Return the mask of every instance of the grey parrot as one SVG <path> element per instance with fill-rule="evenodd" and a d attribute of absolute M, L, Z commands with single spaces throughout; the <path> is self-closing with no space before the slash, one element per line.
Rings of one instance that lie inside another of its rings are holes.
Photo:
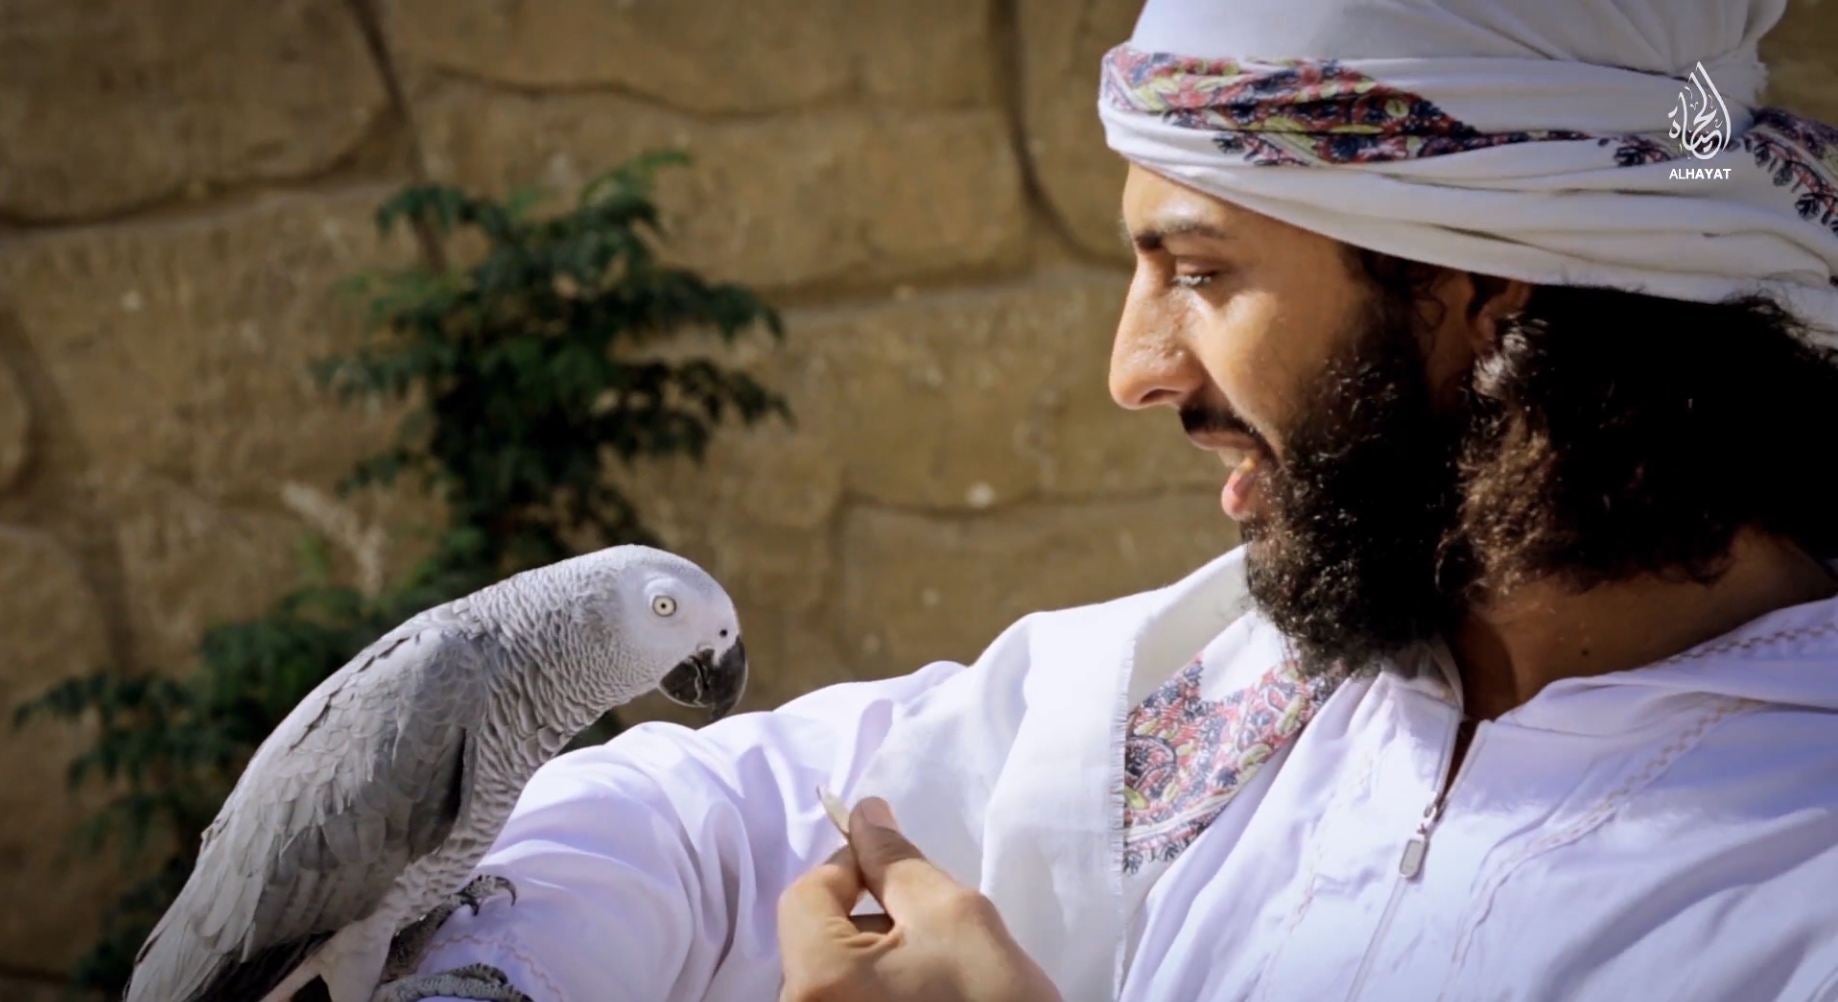
<path fill-rule="evenodd" d="M 203 838 L 196 868 L 137 956 L 127 1002 L 286 1000 L 317 976 L 335 1002 L 410 999 L 434 995 L 509 1000 L 523 997 L 485 966 L 378 987 L 388 965 L 392 976 L 415 961 L 390 952 L 399 932 L 414 925 L 421 943 L 459 899 L 477 907 L 480 886 L 511 890 L 492 878 L 467 882 L 533 772 L 602 713 L 656 687 L 675 701 L 724 713 L 739 700 L 748 667 L 733 603 L 714 578 L 686 559 L 647 546 L 617 546 L 527 572 L 417 615 L 382 637 L 312 691 L 259 747 Z"/>

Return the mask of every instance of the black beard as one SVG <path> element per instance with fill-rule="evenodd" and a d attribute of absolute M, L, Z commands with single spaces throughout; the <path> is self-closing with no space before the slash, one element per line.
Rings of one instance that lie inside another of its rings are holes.
<path fill-rule="evenodd" d="M 1312 406 L 1285 434 L 1285 459 L 1262 473 L 1263 513 L 1242 527 L 1250 546 L 1247 562 L 1250 592 L 1262 611 L 1288 636 L 1304 671 L 1355 670 L 1435 634 L 1450 620 L 1468 576 L 1454 546 L 1460 510 L 1460 475 L 1456 464 L 1463 440 L 1461 415 L 1437 414 L 1407 305 L 1386 301 L 1367 318 L 1365 331 L 1326 368 Z"/>

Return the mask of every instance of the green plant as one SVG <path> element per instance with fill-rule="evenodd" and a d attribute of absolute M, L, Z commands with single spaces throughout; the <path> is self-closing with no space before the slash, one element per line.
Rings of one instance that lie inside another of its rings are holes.
<path fill-rule="evenodd" d="M 650 244 L 660 229 L 651 187 L 655 169 L 684 159 L 669 153 L 639 157 L 588 185 L 570 211 L 535 216 L 528 196 L 499 201 L 436 184 L 406 188 L 380 206 L 377 222 L 386 231 L 406 221 L 422 239 L 425 262 L 411 268 L 359 276 L 351 288 L 367 302 L 374 336 L 357 351 L 315 366 L 323 383 L 343 399 L 407 401 L 411 409 L 393 446 L 359 464 L 340 489 L 393 482 L 405 474 L 441 501 L 447 517 L 430 556 L 394 585 L 371 597 L 333 581 L 323 547 L 308 547 L 305 581 L 259 618 L 212 627 L 201 639 L 195 668 L 184 677 L 105 670 L 66 680 L 17 710 L 17 724 L 39 715 L 97 722 L 94 740 L 69 766 L 72 788 L 99 782 L 110 797 L 77 834 L 86 849 L 115 842 L 128 866 L 148 874 L 119 895 L 101 936 L 72 973 L 77 985 L 120 993 L 139 945 L 191 871 L 198 841 L 252 751 L 304 695 L 375 637 L 412 614 L 518 570 L 554 561 L 581 547 L 655 541 L 634 504 L 606 476 L 612 463 L 686 454 L 700 460 L 716 426 L 731 414 L 748 423 L 790 413 L 782 400 L 747 376 L 700 355 L 672 361 L 643 355 L 646 346 L 688 331 L 712 332 L 724 346 L 759 325 L 782 339 L 779 317 L 750 291 L 661 263 Z M 445 265 L 457 237 L 479 249 L 464 268 Z M 617 729 L 605 720 L 589 733 L 602 740 Z"/>

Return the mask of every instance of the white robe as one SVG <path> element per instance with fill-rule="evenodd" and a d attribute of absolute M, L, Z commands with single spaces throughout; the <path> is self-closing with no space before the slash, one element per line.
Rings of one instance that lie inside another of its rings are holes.
<path fill-rule="evenodd" d="M 1089 1000 L 1488 999 L 1838 999 L 1838 599 L 1780 610 L 1644 669 L 1554 683 L 1525 705 L 1480 726 L 1414 879 L 1400 874 L 1400 858 L 1438 790 L 1461 710 L 1439 646 L 1340 685 L 1299 735 L 1242 785 L 1209 826 L 1151 881 L 1123 878 L 1123 739 L 1129 712 L 1204 646 L 1223 657 L 1220 684 L 1251 684 L 1280 652 L 1280 641 L 1248 604 L 1240 549 L 1166 588 L 1088 607 L 1027 616 L 1003 633 L 972 667 L 937 662 L 901 678 L 828 687 L 768 713 L 742 715 L 700 730 L 643 724 L 605 746 L 568 755 L 538 772 L 482 868 L 514 879 L 521 897 L 448 922 L 422 970 L 491 962 L 539 1002 L 774 1000 L 779 982 L 773 909 L 782 888 L 841 844 L 817 803 L 815 786 L 888 797 L 909 836 L 942 867 L 991 896 L 1016 936 L 1073 1002 Z"/>

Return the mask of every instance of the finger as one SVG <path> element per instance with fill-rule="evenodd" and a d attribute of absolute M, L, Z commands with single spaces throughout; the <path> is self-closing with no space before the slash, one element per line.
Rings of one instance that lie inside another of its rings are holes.
<path fill-rule="evenodd" d="M 895 919 L 959 890 L 959 886 L 925 857 L 899 830 L 890 808 L 883 799 L 870 797 L 858 803 L 850 819 L 850 842 L 862 881 L 870 892 Z"/>
<path fill-rule="evenodd" d="M 778 904 L 778 921 L 782 955 L 790 962 L 791 958 L 816 955 L 832 945 L 836 939 L 854 935 L 855 929 L 849 922 L 849 913 L 864 888 L 851 850 L 844 848 L 794 881 L 781 895 Z"/>

